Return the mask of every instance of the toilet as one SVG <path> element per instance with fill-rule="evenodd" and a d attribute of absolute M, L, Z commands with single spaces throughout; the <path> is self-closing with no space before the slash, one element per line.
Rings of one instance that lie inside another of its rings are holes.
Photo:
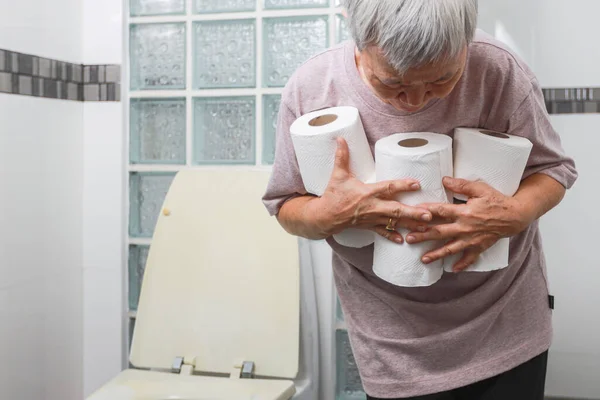
<path fill-rule="evenodd" d="M 161 210 L 148 256 L 140 297 L 130 356 L 131 369 L 126 370 L 93 394 L 87 400 L 287 400 L 291 399 L 314 400 L 318 398 L 318 340 L 313 279 L 309 268 L 299 268 L 303 250 L 296 238 L 287 234 L 267 212 L 261 202 L 270 174 L 264 170 L 240 170 L 224 168 L 211 170 L 184 169 L 175 176 Z"/>

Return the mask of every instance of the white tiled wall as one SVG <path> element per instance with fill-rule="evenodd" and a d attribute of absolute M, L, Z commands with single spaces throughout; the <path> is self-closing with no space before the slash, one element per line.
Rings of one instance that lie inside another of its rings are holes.
<path fill-rule="evenodd" d="M 480 13 L 479 26 L 486 31 L 509 45 L 529 64 L 537 75 L 542 87 L 587 87 L 600 86 L 600 73 L 599 75 L 600 55 L 598 43 L 598 16 L 600 12 L 600 2 L 595 0 L 574 0 L 570 1 L 558 0 L 498 0 L 490 1 L 479 1 Z"/>
<path fill-rule="evenodd" d="M 125 312 L 124 291 L 124 260 L 125 254 L 123 233 L 125 224 L 124 209 L 125 168 L 124 163 L 123 104 L 116 102 L 87 102 L 83 105 L 84 125 L 84 168 L 83 233 L 84 237 L 83 248 L 84 269 L 83 276 L 84 295 L 83 310 L 83 339 L 84 343 L 83 366 L 84 395 L 87 396 L 114 377 L 122 370 L 125 345 L 123 324 L 127 322 L 123 317 Z M 83 4 L 84 37 L 83 64 L 121 64 L 123 47 L 123 0 L 81 0 Z"/>
<path fill-rule="evenodd" d="M 85 180 L 83 196 L 83 255 L 84 271 L 83 275 L 84 293 L 83 308 L 84 312 L 83 327 L 84 352 L 83 359 L 84 383 L 84 392 L 87 396 L 119 373 L 122 369 L 123 343 L 123 283 L 124 249 L 122 236 L 124 219 L 123 212 L 123 189 L 124 185 L 123 168 L 122 104 L 107 102 L 93 103 L 84 103 L 84 174 Z"/>
<path fill-rule="evenodd" d="M 83 3 L 83 64 L 121 64 L 122 60 L 123 42 L 123 0 L 77 0 Z"/>
<path fill-rule="evenodd" d="M 11 398 L 60 400 L 67 399 L 79 400 L 82 396 L 82 269 L 82 251 L 83 135 L 83 116 L 81 103 L 0 94 L 0 181 L 2 185 L 0 224 L 0 358 L 0 399 Z"/>
<path fill-rule="evenodd" d="M 556 307 L 554 313 L 554 342 L 551 348 L 547 381 L 548 395 L 571 398 L 600 398 L 600 383 L 598 379 L 600 368 L 600 314 L 598 307 L 600 296 L 598 289 L 600 285 L 600 272 L 594 250 L 597 246 L 598 235 L 596 230 L 600 223 L 600 217 L 597 212 L 597 200 L 600 195 L 600 160 L 595 152 L 589 150 L 600 146 L 600 115 L 567 115 L 551 117 L 554 127 L 560 133 L 566 151 L 575 158 L 580 176 L 573 189 L 569 191 L 560 206 L 542 219 L 541 226 L 552 294 L 556 296 Z"/>
<path fill-rule="evenodd" d="M 82 59 L 83 38 L 81 34 L 82 24 L 82 0 L 21 0 L 17 1 L 7 0 L 0 0 L 0 48 L 76 63 L 80 63 Z"/>

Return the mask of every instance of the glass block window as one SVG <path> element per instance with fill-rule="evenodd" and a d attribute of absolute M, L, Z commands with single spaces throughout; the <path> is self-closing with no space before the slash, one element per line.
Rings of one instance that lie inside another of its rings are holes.
<path fill-rule="evenodd" d="M 264 86 L 269 87 L 282 87 L 297 68 L 311 56 L 325 50 L 328 46 L 328 17 L 296 17 L 274 18 L 265 19 L 264 30 L 264 64 L 263 68 Z"/>
<path fill-rule="evenodd" d="M 147 163 L 152 164 L 185 164 L 186 160 L 186 101 L 184 97 L 179 99 L 132 99 L 130 106 L 130 163 L 141 164 Z"/>
<path fill-rule="evenodd" d="M 175 175 L 172 173 L 135 172 L 130 175 L 129 193 L 130 191 L 129 232 L 131 237 L 140 238 L 151 238 L 161 209 L 168 190 Z"/>
<path fill-rule="evenodd" d="M 158 89 L 162 90 L 173 89 L 184 89 L 186 84 L 186 31 L 185 24 L 179 23 L 169 23 L 167 24 L 140 24 L 131 26 L 130 43 L 130 87 L 134 90 L 141 90 Z"/>
<path fill-rule="evenodd" d="M 206 13 L 220 13 L 233 12 L 254 11 L 256 8 L 256 0 L 194 0 L 195 8 L 195 12 L 199 14 Z"/>
<path fill-rule="evenodd" d="M 251 88 L 256 86 L 256 40 L 255 19 L 254 20 L 222 21 L 199 22 L 194 25 L 194 87 L 199 89 L 208 88 Z"/>
<path fill-rule="evenodd" d="M 338 43 L 351 39 L 351 35 L 347 26 L 346 20 L 344 16 L 340 15 L 339 15 L 335 18 L 337 18 L 336 33 L 336 39 L 337 43 Z"/>
<path fill-rule="evenodd" d="M 198 164 L 255 164 L 255 97 L 218 97 L 216 98 L 196 98 L 194 106 L 194 161 Z"/>
<path fill-rule="evenodd" d="M 130 16 L 143 16 L 185 14 L 186 8 L 186 0 L 130 0 Z"/>
<path fill-rule="evenodd" d="M 129 91 L 122 96 L 127 101 L 129 158 L 126 174 L 129 184 L 128 247 L 128 303 L 131 329 L 134 325 L 146 261 L 157 221 L 166 195 L 177 172 L 187 168 L 252 168 L 272 165 L 275 159 L 277 121 L 283 88 L 295 70 L 312 56 L 348 38 L 339 0 L 126 0 L 128 25 L 127 44 Z M 361 395 L 360 383 L 349 347 L 342 314 L 338 311 L 335 323 L 336 329 L 338 392 L 338 399 L 359 399 Z"/>
<path fill-rule="evenodd" d="M 265 9 L 287 9 L 304 8 L 308 8 L 327 7 L 329 4 L 329 0 L 265 0 Z"/>
<path fill-rule="evenodd" d="M 366 395 L 364 392 L 360 376 L 353 354 L 347 331 L 339 329 L 336 332 L 336 400 L 366 400 Z"/>
<path fill-rule="evenodd" d="M 263 95 L 263 119 L 264 123 L 263 138 L 263 164 L 268 165 L 274 163 L 275 153 L 275 137 L 276 133 L 278 112 L 280 107 L 281 95 Z"/>
<path fill-rule="evenodd" d="M 129 283 L 128 287 L 129 291 L 128 296 L 129 310 L 133 311 L 137 310 L 139 299 L 141 286 L 149 250 L 149 246 L 144 246 L 130 245 L 129 248 L 128 267 Z"/>

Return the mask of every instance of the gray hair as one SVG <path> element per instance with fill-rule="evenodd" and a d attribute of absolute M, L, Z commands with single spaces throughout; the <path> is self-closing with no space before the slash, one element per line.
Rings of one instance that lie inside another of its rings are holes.
<path fill-rule="evenodd" d="M 478 0 L 343 0 L 348 16 L 348 22 L 352 36 L 359 50 L 363 50 L 370 46 L 377 46 L 382 52 L 388 62 L 400 75 L 409 69 L 440 61 L 444 61 L 458 56 L 466 45 L 472 42 L 476 30 L 478 9 Z"/>

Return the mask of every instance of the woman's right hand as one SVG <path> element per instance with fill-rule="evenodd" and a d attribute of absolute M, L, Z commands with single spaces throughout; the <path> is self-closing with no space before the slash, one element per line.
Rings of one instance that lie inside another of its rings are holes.
<path fill-rule="evenodd" d="M 394 242 L 403 243 L 403 236 L 395 230 L 386 230 L 389 223 L 396 228 L 405 228 L 411 231 L 425 231 L 432 216 L 429 210 L 405 205 L 395 200 L 398 194 L 420 190 L 419 182 L 412 179 L 395 180 L 368 184 L 363 183 L 351 174 L 349 166 L 349 160 L 350 156 L 348 146 L 344 139 L 338 138 L 338 145 L 334 169 L 326 191 L 322 196 L 308 203 L 305 216 L 313 218 L 320 231 L 327 237 L 341 232 L 349 228 L 368 229 Z"/>

